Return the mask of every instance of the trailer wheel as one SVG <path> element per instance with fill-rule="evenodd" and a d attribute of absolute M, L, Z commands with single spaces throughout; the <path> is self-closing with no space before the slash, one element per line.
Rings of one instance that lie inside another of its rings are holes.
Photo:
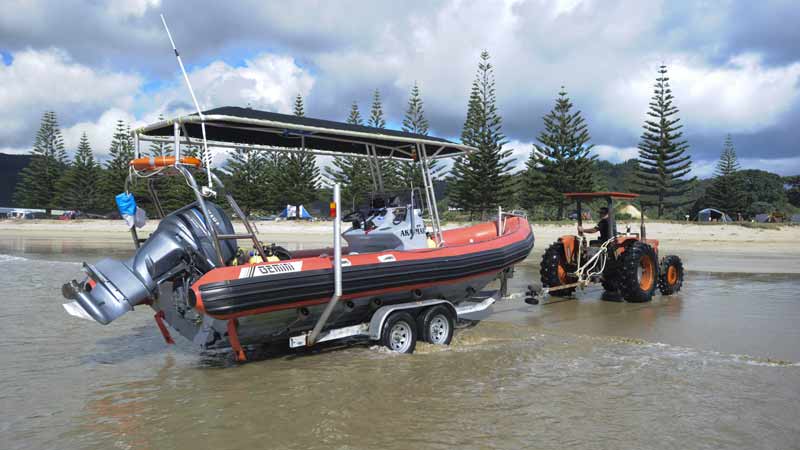
<path fill-rule="evenodd" d="M 660 265 L 660 275 L 658 281 L 658 286 L 662 295 L 671 295 L 679 291 L 682 286 L 684 275 L 684 269 L 681 259 L 675 255 L 670 255 L 663 258 Z"/>
<path fill-rule="evenodd" d="M 549 246 L 543 255 L 540 267 L 540 277 L 543 287 L 548 288 L 556 287 L 567 284 L 575 283 L 577 279 L 568 275 L 570 269 L 567 263 L 563 244 L 559 242 L 555 242 Z M 552 291 L 550 295 L 558 297 L 568 297 L 575 292 L 575 287 Z"/>
<path fill-rule="evenodd" d="M 629 302 L 647 302 L 651 300 L 655 290 L 658 280 L 658 269 L 656 255 L 652 247 L 642 242 L 637 241 L 628 246 L 622 255 L 622 262 L 619 280 L 619 285 L 620 291 L 624 299 Z"/>
<path fill-rule="evenodd" d="M 400 311 L 391 314 L 387 319 L 383 327 L 381 341 L 390 351 L 401 353 L 413 353 L 416 344 L 417 336 L 417 327 L 414 318 L 407 312 Z"/>
<path fill-rule="evenodd" d="M 444 305 L 436 305 L 425 309 L 418 317 L 417 322 L 420 339 L 425 342 L 436 345 L 449 345 L 453 337 L 455 322 L 452 311 Z"/>

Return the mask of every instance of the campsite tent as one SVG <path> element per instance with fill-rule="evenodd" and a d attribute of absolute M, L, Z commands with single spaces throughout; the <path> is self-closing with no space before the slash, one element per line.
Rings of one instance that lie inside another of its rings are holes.
<path fill-rule="evenodd" d="M 790 219 L 791 222 L 796 223 L 800 223 L 800 214 L 793 214 Z"/>
<path fill-rule="evenodd" d="M 715 209 L 711 208 L 707 208 L 698 212 L 697 219 L 700 222 L 708 222 L 712 221 L 723 222 L 732 222 L 731 218 L 725 213 Z"/>
<path fill-rule="evenodd" d="M 619 204 L 615 209 L 615 215 L 618 216 L 625 214 L 629 216 L 634 219 L 641 219 L 641 213 L 638 208 L 630 204 Z"/>
<path fill-rule="evenodd" d="M 303 219 L 308 220 L 312 219 L 312 217 L 303 205 L 296 206 L 292 205 L 287 205 L 285 209 L 281 213 L 279 216 L 280 218 L 291 219 Z"/>
<path fill-rule="evenodd" d="M 771 215 L 762 213 L 763 214 L 759 214 L 755 215 L 754 220 L 759 223 L 766 223 L 770 221 L 770 216 Z"/>

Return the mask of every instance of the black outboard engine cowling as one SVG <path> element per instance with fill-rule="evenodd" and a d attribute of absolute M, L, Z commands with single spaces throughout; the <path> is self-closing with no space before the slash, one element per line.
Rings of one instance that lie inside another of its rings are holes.
<path fill-rule="evenodd" d="M 200 207 L 193 203 L 170 214 L 161 221 L 157 228 L 137 251 L 133 258 L 125 262 L 107 258 L 92 265 L 84 263 L 84 269 L 89 277 L 83 284 L 73 280 L 62 287 L 64 297 L 77 301 L 88 314 L 101 324 L 108 324 L 134 307 L 157 295 L 159 284 L 175 277 L 193 266 L 203 274 L 219 265 L 212 236 Z M 234 230 L 231 222 L 221 208 L 210 202 L 205 203 L 214 228 L 217 234 L 233 234 Z M 236 253 L 235 241 L 221 240 L 220 247 L 224 261 L 229 261 Z"/>

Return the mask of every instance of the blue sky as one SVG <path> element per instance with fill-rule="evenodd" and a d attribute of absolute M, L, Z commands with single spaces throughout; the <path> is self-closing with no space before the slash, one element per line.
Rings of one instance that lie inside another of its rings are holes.
<path fill-rule="evenodd" d="M 246 104 L 266 110 L 289 112 L 296 93 L 305 96 L 307 115 L 343 121 L 354 99 L 367 116 L 373 90 L 380 89 L 389 126 L 399 125 L 412 83 L 419 83 L 433 133 L 457 138 L 463 123 L 469 90 L 481 49 L 491 52 L 497 86 L 498 105 L 510 146 L 520 164 L 526 159 L 561 85 L 565 86 L 577 108 L 584 112 L 598 155 L 615 162 L 634 157 L 658 65 L 666 63 L 697 175 L 709 176 L 727 133 L 731 134 L 743 166 L 774 171 L 786 175 L 800 173 L 797 124 L 800 110 L 800 8 L 791 1 L 737 2 L 531 0 L 398 2 L 332 2 L 194 1 L 189 9 L 185 3 L 154 0 L 128 0 L 44 2 L 11 0 L 0 20 L 0 151 L 20 153 L 29 150 L 42 112 L 51 109 L 57 112 L 68 146 L 75 147 L 81 133 L 86 131 L 97 153 L 105 154 L 117 118 L 139 124 L 188 111 L 189 100 L 158 15 L 164 12 L 204 108 Z"/>

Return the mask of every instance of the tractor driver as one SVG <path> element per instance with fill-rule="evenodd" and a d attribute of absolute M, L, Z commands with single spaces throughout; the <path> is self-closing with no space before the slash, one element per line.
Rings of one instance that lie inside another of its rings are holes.
<path fill-rule="evenodd" d="M 581 233 L 594 233 L 599 232 L 600 234 L 598 244 L 602 244 L 611 238 L 611 233 L 609 219 L 609 209 L 606 207 L 601 207 L 598 211 L 598 213 L 601 218 L 597 225 L 592 228 L 584 228 L 579 225 L 577 230 Z"/>

